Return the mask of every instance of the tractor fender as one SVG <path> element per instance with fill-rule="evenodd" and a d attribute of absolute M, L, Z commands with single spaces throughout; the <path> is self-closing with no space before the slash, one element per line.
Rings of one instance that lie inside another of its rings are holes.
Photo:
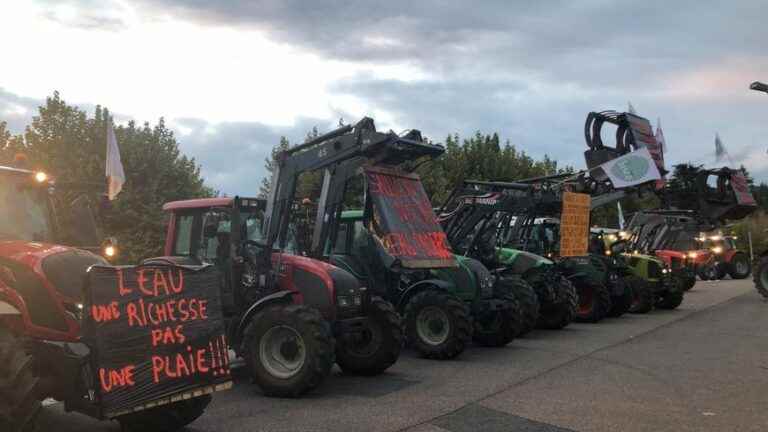
<path fill-rule="evenodd" d="M 419 292 L 429 288 L 447 292 L 449 292 L 455 288 L 454 283 L 439 279 L 424 279 L 426 280 L 421 280 L 407 287 L 401 294 L 397 302 L 396 307 L 398 311 L 402 311 L 412 296 Z"/>
<path fill-rule="evenodd" d="M 255 315 L 266 307 L 272 305 L 286 302 L 291 300 L 293 293 L 287 290 L 281 290 L 264 297 L 251 305 L 240 320 L 234 334 L 234 339 L 238 341 L 240 340 L 245 329 L 248 324 Z"/>
<path fill-rule="evenodd" d="M 17 308 L 10 304 L 6 302 L 2 301 L 0 301 L 0 315 L 21 315 L 21 310 L 20 312 Z"/>

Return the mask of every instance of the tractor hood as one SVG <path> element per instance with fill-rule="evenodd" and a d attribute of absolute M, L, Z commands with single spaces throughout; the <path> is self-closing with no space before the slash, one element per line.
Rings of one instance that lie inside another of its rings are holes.
<path fill-rule="evenodd" d="M 0 241 L 0 265 L 5 266 L 15 274 L 18 281 L 26 280 L 30 273 L 34 273 L 52 285 L 60 295 L 73 301 L 80 301 L 82 296 L 83 278 L 86 270 L 93 265 L 110 265 L 104 258 L 84 250 L 53 244 L 14 240 L 12 241 Z"/>
<path fill-rule="evenodd" d="M 552 261 L 544 257 L 525 251 L 509 248 L 497 248 L 497 258 L 502 265 L 511 266 L 515 274 L 522 274 L 530 269 L 542 266 L 553 265 Z"/>

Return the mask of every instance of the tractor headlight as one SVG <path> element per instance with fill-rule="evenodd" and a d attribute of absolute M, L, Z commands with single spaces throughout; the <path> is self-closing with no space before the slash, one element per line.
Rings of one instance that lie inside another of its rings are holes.
<path fill-rule="evenodd" d="M 337 305 L 340 307 L 344 308 L 349 307 L 353 305 L 352 297 L 350 296 L 337 296 Z"/>
<path fill-rule="evenodd" d="M 662 270 L 662 274 L 666 274 L 670 273 L 670 270 L 666 268 L 663 268 Z"/>
<path fill-rule="evenodd" d="M 43 183 L 47 181 L 49 177 L 48 177 L 47 173 L 46 173 L 42 171 L 39 171 L 35 173 L 35 180 L 39 183 Z"/>
<path fill-rule="evenodd" d="M 712 252 L 715 254 L 721 254 L 723 252 L 723 248 L 720 246 L 716 246 L 712 248 Z"/>
<path fill-rule="evenodd" d="M 696 252 L 690 252 L 687 254 L 688 258 L 695 259 L 698 257 L 698 253 Z"/>

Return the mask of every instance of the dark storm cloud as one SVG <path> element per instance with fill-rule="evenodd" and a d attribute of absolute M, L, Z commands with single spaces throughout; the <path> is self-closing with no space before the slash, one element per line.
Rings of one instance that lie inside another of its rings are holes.
<path fill-rule="evenodd" d="M 332 0 L 304 1 L 273 1 L 140 0 L 158 10 L 210 24 L 229 26 L 236 25 L 265 31 L 273 39 L 309 49 L 331 58 L 360 61 L 410 61 L 430 69 L 460 76 L 497 75 L 524 73 L 548 79 L 599 86 L 640 87 L 649 74 L 659 76 L 687 65 L 705 64 L 722 55 L 752 55 L 762 50 L 765 39 L 764 4 L 760 2 L 724 2 L 690 1 L 668 2 L 562 1 L 540 2 L 518 1 L 446 2 L 440 0 L 369 2 Z"/>

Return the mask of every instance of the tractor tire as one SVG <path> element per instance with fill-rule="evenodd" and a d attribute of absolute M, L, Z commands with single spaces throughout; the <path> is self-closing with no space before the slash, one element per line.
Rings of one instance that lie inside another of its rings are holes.
<path fill-rule="evenodd" d="M 318 386 L 329 375 L 334 362 L 334 340 L 330 325 L 316 309 L 301 305 L 288 304 L 268 307 L 256 314 L 244 331 L 242 351 L 254 381 L 267 396 L 295 398 Z"/>
<path fill-rule="evenodd" d="M 39 385 L 39 378 L 35 376 L 33 369 L 33 359 L 23 348 L 21 343 L 9 330 L 0 326 L 0 379 L 0 431 L 7 432 L 28 432 L 34 430 L 36 416 L 41 408 L 40 397 L 38 393 Z"/>
<path fill-rule="evenodd" d="M 540 313 L 537 328 L 553 330 L 559 330 L 569 325 L 574 319 L 578 305 L 578 298 L 575 287 L 568 279 L 561 277 L 555 287 L 556 292 L 555 295 L 556 301 L 553 303 L 548 303 L 540 304 Z"/>
<path fill-rule="evenodd" d="M 515 295 L 510 292 L 498 294 L 497 299 L 502 299 L 506 304 L 506 308 L 494 311 L 482 312 L 478 316 L 474 318 L 474 327 L 473 340 L 479 345 L 487 347 L 503 347 L 510 343 L 522 330 L 524 319 L 524 315 Z"/>
<path fill-rule="evenodd" d="M 716 279 L 721 280 L 725 278 L 726 276 L 730 274 L 729 271 L 728 266 L 724 264 L 721 264 L 716 266 Z"/>
<path fill-rule="evenodd" d="M 688 291 L 692 289 L 695 285 L 696 281 L 696 276 L 687 275 L 682 278 L 682 285 L 683 291 Z"/>
<path fill-rule="evenodd" d="M 729 275 L 734 279 L 744 279 L 748 277 L 751 272 L 751 264 L 747 256 L 743 253 L 737 252 L 732 258 L 730 262 L 729 271 Z"/>
<path fill-rule="evenodd" d="M 655 307 L 660 309 L 671 310 L 676 309 L 682 303 L 684 296 L 684 292 L 675 290 L 676 291 L 668 291 L 662 294 L 656 301 Z"/>
<path fill-rule="evenodd" d="M 611 296 L 611 307 L 608 314 L 609 317 L 619 317 L 629 312 L 634 298 L 633 287 L 634 284 L 629 282 L 631 278 L 636 278 L 636 276 L 628 276 L 622 279 L 623 289 L 622 294 L 618 296 Z"/>
<path fill-rule="evenodd" d="M 766 299 L 768 299 L 768 255 L 760 257 L 756 264 L 755 270 L 753 273 L 753 278 L 756 290 Z"/>
<path fill-rule="evenodd" d="M 652 288 L 648 282 L 648 281 L 638 277 L 634 277 L 631 279 L 633 286 L 633 300 L 629 312 L 636 314 L 644 314 L 653 310 L 654 304 L 654 294 Z"/>
<path fill-rule="evenodd" d="M 124 432 L 141 432 L 145 431 L 164 432 L 174 432 L 193 422 L 201 416 L 212 400 L 212 395 L 205 395 L 169 404 L 132 414 L 122 416 L 117 419 Z"/>
<path fill-rule="evenodd" d="M 404 341 L 402 321 L 392 305 L 388 302 L 379 297 L 373 297 L 369 306 L 366 325 L 359 340 L 345 339 L 337 341 L 336 362 L 344 373 L 355 375 L 371 376 L 380 374 L 394 364 L 399 357 Z"/>
<path fill-rule="evenodd" d="M 612 306 L 610 293 L 608 288 L 604 284 L 594 281 L 587 281 L 577 287 L 577 292 L 579 299 L 579 305 L 574 320 L 578 322 L 596 323 L 607 317 Z"/>
<path fill-rule="evenodd" d="M 463 352 L 472 339 L 472 320 L 469 309 L 462 301 L 447 293 L 434 290 L 426 290 L 415 294 L 410 300 L 405 307 L 406 337 L 409 345 L 419 352 L 421 356 L 425 358 L 445 360 L 454 358 Z"/>
<path fill-rule="evenodd" d="M 519 277 L 514 276 L 508 277 L 501 277 L 497 283 L 498 287 L 505 292 L 511 292 L 519 304 L 522 314 L 522 322 L 520 331 L 515 337 L 523 336 L 534 329 L 539 319 L 540 310 L 540 306 L 538 298 L 534 290 L 526 281 Z"/>

